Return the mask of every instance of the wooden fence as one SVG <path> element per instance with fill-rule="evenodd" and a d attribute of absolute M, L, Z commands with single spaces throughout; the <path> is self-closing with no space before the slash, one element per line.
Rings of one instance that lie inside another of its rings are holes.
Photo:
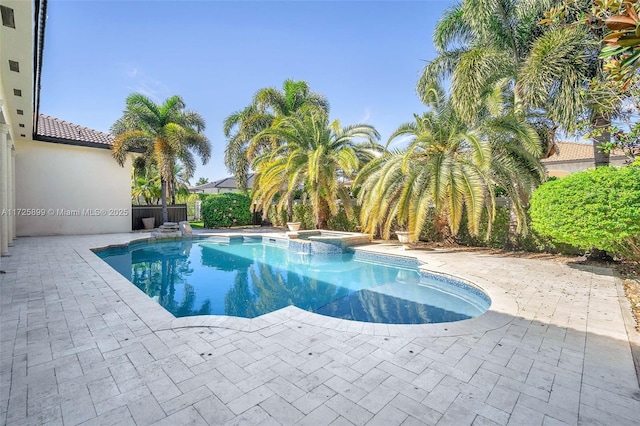
<path fill-rule="evenodd" d="M 145 205 L 132 205 L 132 230 L 144 229 L 142 218 L 155 217 L 155 227 L 162 225 L 162 206 L 156 205 L 149 206 Z M 167 205 L 168 213 L 168 221 L 171 222 L 187 221 L 187 208 L 186 204 Z"/>

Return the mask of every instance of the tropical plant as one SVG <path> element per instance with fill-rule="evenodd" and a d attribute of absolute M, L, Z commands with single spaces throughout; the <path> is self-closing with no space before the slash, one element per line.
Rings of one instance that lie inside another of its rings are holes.
<path fill-rule="evenodd" d="M 375 157 L 374 152 L 382 150 L 378 142 L 380 135 L 371 125 L 357 124 L 344 127 L 336 120 L 330 123 L 327 114 L 322 110 L 313 106 L 304 106 L 295 115 L 278 117 L 270 127 L 257 134 L 254 140 L 270 139 L 285 141 L 256 156 L 252 164 L 256 173 L 253 196 L 257 208 L 266 212 L 277 194 L 281 194 L 276 210 L 282 210 L 285 204 L 299 188 L 304 187 L 312 206 L 316 228 L 326 228 L 329 217 L 337 213 L 340 202 L 344 207 L 348 215 L 352 215 L 352 206 L 349 188 L 342 181 L 353 176 L 362 166 Z M 253 147 L 251 144 L 248 151 L 251 155 Z"/>
<path fill-rule="evenodd" d="M 176 196 L 187 197 L 189 194 L 190 177 L 187 173 L 184 167 L 178 162 L 174 167 L 174 178 L 170 186 L 171 202 L 174 206 L 176 203 Z"/>
<path fill-rule="evenodd" d="M 615 253 L 625 252 L 627 248 L 640 241 L 640 167 L 603 167 L 575 173 L 561 179 L 545 183 L 536 190 L 532 198 L 531 205 L 532 227 L 538 232 L 555 240 L 585 249 L 595 248 Z"/>
<path fill-rule="evenodd" d="M 361 222 L 366 232 L 376 232 L 379 228 L 384 239 L 388 238 L 393 224 L 409 229 L 411 241 L 418 239 L 431 207 L 435 210 L 435 228 L 439 239 L 450 240 L 458 233 L 463 212 L 467 213 L 469 230 L 472 235 L 477 235 L 482 211 L 485 206 L 489 214 L 489 224 L 493 221 L 495 209 L 495 184 L 502 185 L 517 208 L 519 231 L 523 230 L 525 212 L 528 196 L 541 178 L 542 169 L 538 160 L 540 145 L 536 132 L 522 120 L 512 115 L 485 120 L 482 125 L 473 128 L 460 118 L 440 88 L 430 87 L 427 103 L 432 109 L 421 116 L 414 115 L 415 121 L 401 125 L 390 137 L 389 144 L 396 139 L 410 137 L 407 149 L 388 152 L 364 166 L 353 185 L 361 185 L 359 199 L 362 205 Z"/>
<path fill-rule="evenodd" d="M 215 228 L 237 226 L 248 225 L 252 223 L 251 204 L 251 199 L 248 195 L 241 193 L 222 193 L 220 194 L 212 194 L 202 203 L 202 216 L 205 228 Z"/>
<path fill-rule="evenodd" d="M 481 119 L 487 113 L 495 116 L 498 109 L 526 115 L 529 120 L 547 126 L 547 152 L 551 151 L 556 128 L 561 127 L 566 132 L 575 132 L 577 120 L 586 120 L 591 128 L 606 129 L 619 104 L 619 99 L 609 88 L 594 84 L 602 79 L 602 65 L 598 58 L 600 33 L 581 20 L 593 3 L 589 0 L 570 0 L 564 1 L 544 0 L 464 0 L 445 13 L 435 30 L 434 36 L 438 57 L 427 65 L 418 85 L 419 94 L 424 95 L 426 88 L 435 81 L 451 78 L 451 101 L 463 119 L 473 122 Z M 596 165 L 608 164 L 608 154 L 598 147 L 608 141 L 609 132 L 603 131 L 593 138 Z"/>
<path fill-rule="evenodd" d="M 192 177 L 196 166 L 192 150 L 199 156 L 204 164 L 208 161 L 211 151 L 209 141 L 203 133 L 205 124 L 201 116 L 195 112 L 186 110 L 183 100 L 178 96 L 169 97 L 163 104 L 158 105 L 142 94 L 132 94 L 126 98 L 126 106 L 122 117 L 115 122 L 111 128 L 111 132 L 115 137 L 112 147 L 112 154 L 122 167 L 131 150 L 142 149 L 147 164 L 155 164 L 159 170 L 161 186 L 162 218 L 165 223 L 168 219 L 167 200 L 167 187 L 175 182 L 175 167 L 178 162 L 182 165 L 186 178 Z"/>
<path fill-rule="evenodd" d="M 406 149 L 387 152 L 364 167 L 353 184 L 360 186 L 359 200 L 361 204 L 361 222 L 365 232 L 374 232 L 380 227 L 383 238 L 388 239 L 393 224 L 408 228 L 412 242 L 417 239 L 423 226 L 428 208 L 433 205 L 436 212 L 436 227 L 441 237 L 446 239 L 448 229 L 454 236 L 458 231 L 463 208 L 467 210 L 473 234 L 477 232 L 477 228 L 485 197 L 485 188 L 490 162 L 490 144 L 464 123 L 441 95 L 431 101 L 432 110 L 420 116 L 414 115 L 415 121 L 403 124 L 390 136 L 388 145 L 396 139 L 409 136 L 412 140 Z"/>
<path fill-rule="evenodd" d="M 157 204 L 161 197 L 161 189 L 159 183 L 159 179 L 152 178 L 148 178 L 144 176 L 136 177 L 134 176 L 133 182 L 134 184 L 132 188 L 132 196 L 136 202 L 139 202 L 141 197 L 143 199 L 146 205 L 150 205 Z"/>
<path fill-rule="evenodd" d="M 547 115 L 557 122 L 569 132 L 586 129 L 593 141 L 595 167 L 609 164 L 609 151 L 605 148 L 611 138 L 610 127 L 612 119 L 618 115 L 624 96 L 616 85 L 608 84 L 603 70 L 603 63 L 599 56 L 601 39 L 604 33 L 602 28 L 590 24 L 590 20 L 585 18 L 590 11 L 592 1 L 569 1 L 559 4 L 549 10 L 542 21 L 544 32 L 533 41 L 521 75 L 522 86 L 525 91 L 525 101 L 533 108 L 544 108 Z"/>
<path fill-rule="evenodd" d="M 196 182 L 196 184 L 194 185 L 198 186 L 203 185 L 209 183 L 209 179 L 205 177 L 200 177 Z"/>
<path fill-rule="evenodd" d="M 504 107 L 501 103 L 492 102 L 496 94 L 503 94 L 509 92 L 510 107 L 522 113 L 525 109 L 523 102 L 524 93 L 520 80 L 520 74 L 532 42 L 544 29 L 536 24 L 554 1 L 551 0 L 463 0 L 446 11 L 435 28 L 433 38 L 438 56 L 426 65 L 417 86 L 418 93 L 424 100 L 428 95 L 429 88 L 450 78 L 451 82 L 451 93 L 450 102 L 462 119 L 470 123 L 476 122 L 484 111 Z"/>
<path fill-rule="evenodd" d="M 304 106 L 314 106 L 328 113 L 329 107 L 326 97 L 311 91 L 307 82 L 288 79 L 283 82 L 282 91 L 272 87 L 260 89 L 256 92 L 250 105 L 241 110 L 234 112 L 225 119 L 223 128 L 227 143 L 225 150 L 225 164 L 230 172 L 235 176 L 239 188 L 246 189 L 250 165 L 253 158 L 248 153 L 248 148 L 252 140 L 256 144 L 255 136 L 272 125 L 275 119 L 279 117 L 290 116 Z M 270 140 L 260 140 L 260 142 L 269 146 L 276 141 Z M 254 152 L 259 151 L 254 148 Z"/>
<path fill-rule="evenodd" d="M 608 76 L 621 84 L 621 90 L 627 89 L 632 79 L 637 75 L 637 71 L 640 66 L 640 19 L 638 15 L 640 11 L 640 3 L 636 0 L 596 0 L 592 9 L 594 20 L 594 25 L 604 25 L 607 29 L 603 38 L 604 46 L 601 51 L 600 57 L 605 59 L 604 69 Z"/>

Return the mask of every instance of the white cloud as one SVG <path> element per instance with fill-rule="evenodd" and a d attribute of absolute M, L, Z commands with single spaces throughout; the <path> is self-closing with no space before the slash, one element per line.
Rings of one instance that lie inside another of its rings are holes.
<path fill-rule="evenodd" d="M 126 79 L 127 83 L 126 88 L 132 92 L 139 93 L 148 97 L 155 102 L 161 102 L 169 95 L 168 87 L 161 81 L 149 76 L 140 67 L 129 65 L 125 71 Z"/>
<path fill-rule="evenodd" d="M 358 122 L 362 123 L 368 123 L 371 117 L 371 112 L 369 108 L 365 108 L 364 114 L 363 118 Z"/>

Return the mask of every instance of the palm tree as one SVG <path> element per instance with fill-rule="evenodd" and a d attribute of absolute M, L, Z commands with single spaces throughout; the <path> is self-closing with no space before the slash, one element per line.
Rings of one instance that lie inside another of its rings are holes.
<path fill-rule="evenodd" d="M 534 40 L 522 69 L 521 78 L 525 101 L 534 108 L 544 108 L 548 116 L 570 131 L 577 129 L 576 121 L 580 120 L 589 124 L 592 130 L 595 163 L 596 167 L 609 164 L 609 154 L 600 148 L 611 141 L 610 127 L 612 119 L 618 114 L 624 97 L 629 96 L 618 84 L 607 84 L 603 68 L 603 62 L 599 55 L 603 30 L 585 25 L 583 15 L 590 12 L 591 2 L 575 2 L 575 4 L 565 4 L 548 13 L 549 18 L 544 33 Z"/>
<path fill-rule="evenodd" d="M 435 209 L 436 228 L 440 237 L 448 239 L 447 230 L 457 235 L 463 209 L 467 210 L 472 233 L 476 234 L 485 197 L 485 188 L 490 162 L 490 144 L 476 131 L 469 128 L 459 117 L 440 93 L 431 103 L 433 109 L 421 116 L 414 115 L 415 121 L 403 124 L 390 136 L 388 145 L 396 139 L 410 137 L 411 141 L 406 150 L 389 152 L 365 166 L 354 184 L 362 184 L 358 198 L 362 205 L 361 222 L 367 232 L 374 232 L 380 225 L 383 238 L 388 238 L 394 220 L 401 226 L 406 226 L 413 241 L 417 239 L 423 227 L 430 207 Z"/>
<path fill-rule="evenodd" d="M 279 117 L 290 116 L 304 106 L 315 106 L 328 114 L 329 108 L 328 102 L 324 96 L 311 91 L 307 82 L 288 79 L 283 82 L 282 90 L 271 87 L 262 89 L 256 92 L 250 105 L 243 109 L 233 113 L 225 119 L 223 128 L 225 136 L 228 140 L 225 150 L 225 164 L 229 170 L 235 177 L 240 188 L 246 189 L 248 175 L 252 158 L 248 157 L 247 149 L 253 138 L 263 130 L 271 126 L 275 119 Z M 263 145 L 273 141 L 262 140 Z"/>
<path fill-rule="evenodd" d="M 466 209 L 470 234 L 477 235 L 483 207 L 489 212 L 489 224 L 493 221 L 495 206 L 495 184 L 502 185 L 519 207 L 525 205 L 532 183 L 543 172 L 539 162 L 539 140 L 534 129 L 513 115 L 487 120 L 480 126 L 473 128 L 460 118 L 444 95 L 442 90 L 436 86 L 429 89 L 426 98 L 431 109 L 421 116 L 414 115 L 415 121 L 401 125 L 390 137 L 389 144 L 396 139 L 410 137 L 410 143 L 406 150 L 389 152 L 365 166 L 353 184 L 361 184 L 359 200 L 362 204 L 361 222 L 367 232 L 375 232 L 380 226 L 383 238 L 388 238 L 393 223 L 407 227 L 414 242 L 424 226 L 429 208 L 435 209 L 435 227 L 440 239 L 450 240 L 458 233 L 463 211 Z M 519 223 L 523 223 L 524 209 L 518 207 Z"/>
<path fill-rule="evenodd" d="M 190 177 L 187 173 L 184 167 L 180 163 L 176 163 L 174 166 L 173 180 L 171 182 L 169 186 L 169 193 L 171 197 L 171 204 L 175 205 L 175 200 L 177 194 L 184 197 L 189 195 L 189 181 Z"/>
<path fill-rule="evenodd" d="M 492 107 L 490 97 L 500 92 L 508 102 L 504 105 L 515 114 L 544 114 L 552 139 L 558 126 L 569 132 L 575 132 L 577 120 L 586 116 L 595 132 L 594 149 L 597 165 L 608 163 L 608 155 L 598 147 L 611 138 L 607 132 L 611 115 L 615 113 L 617 100 L 608 90 L 591 90 L 590 83 L 594 78 L 601 81 L 602 75 L 599 51 L 600 30 L 592 31 L 583 21 L 593 2 L 585 0 L 567 2 L 559 0 L 464 0 L 445 12 L 433 35 L 439 56 L 426 66 L 417 87 L 418 93 L 423 95 L 431 83 L 451 78 L 451 101 L 463 119 L 473 122 L 480 119 Z M 553 144 L 554 140 L 547 140 L 547 144 Z"/>
<path fill-rule="evenodd" d="M 436 59 L 426 65 L 417 87 L 418 93 L 423 99 L 432 85 L 451 78 L 451 103 L 462 119 L 472 123 L 476 121 L 487 107 L 485 101 L 497 91 L 511 91 L 512 107 L 519 111 L 524 111 L 524 106 L 522 101 L 523 93 L 519 76 L 532 41 L 544 31 L 538 24 L 545 11 L 553 4 L 553 0 L 462 0 L 444 13 L 434 32 L 433 39 L 438 55 Z"/>
<path fill-rule="evenodd" d="M 186 110 L 183 100 L 178 96 L 169 97 L 163 104 L 157 104 L 141 94 L 130 94 L 126 100 L 126 106 L 122 117 L 115 122 L 111 128 L 111 132 L 115 137 L 112 148 L 113 157 L 122 167 L 131 150 L 142 149 L 147 164 L 154 163 L 159 168 L 161 185 L 162 214 L 163 222 L 168 221 L 167 200 L 167 185 L 175 181 L 175 167 L 178 161 L 183 165 L 185 176 L 192 177 L 196 166 L 192 150 L 199 156 L 205 165 L 211 154 L 210 143 L 203 133 L 205 126 L 203 118 L 195 112 Z"/>
<path fill-rule="evenodd" d="M 143 176 L 135 177 L 134 175 L 134 185 L 132 189 L 132 196 L 137 199 L 138 204 L 141 196 L 146 205 L 156 204 L 157 200 L 161 198 L 161 190 L 159 185 L 157 179 Z"/>
<path fill-rule="evenodd" d="M 352 215 L 351 195 L 347 187 L 341 183 L 339 177 L 348 178 L 354 176 L 361 166 L 375 157 L 374 152 L 381 150 L 378 133 L 371 125 L 361 124 L 341 127 L 339 121 L 335 120 L 330 123 L 327 113 L 313 106 L 304 106 L 295 115 L 278 117 L 270 127 L 257 134 L 252 144 L 248 148 L 249 155 L 253 152 L 254 145 L 264 138 L 268 138 L 284 142 L 256 156 L 252 164 L 256 174 L 253 198 L 264 212 L 270 206 L 276 194 L 282 193 L 277 209 L 282 209 L 286 200 L 291 198 L 292 194 L 302 186 L 306 189 L 312 205 L 316 228 L 326 228 L 330 215 L 337 214 L 340 200 L 348 215 Z"/>

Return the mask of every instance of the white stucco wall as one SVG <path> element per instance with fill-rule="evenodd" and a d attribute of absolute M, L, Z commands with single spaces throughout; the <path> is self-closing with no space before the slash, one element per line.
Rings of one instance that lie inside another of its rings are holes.
<path fill-rule="evenodd" d="M 553 177 L 563 177 L 576 172 L 594 168 L 595 167 L 593 159 L 588 159 L 584 160 L 558 161 L 557 162 L 551 161 L 543 161 L 543 164 L 547 172 L 547 175 Z M 613 157 L 610 157 L 610 165 L 613 166 L 620 167 L 627 164 L 628 158 L 619 156 Z"/>
<path fill-rule="evenodd" d="M 16 209 L 44 209 L 45 215 L 30 215 L 30 211 L 18 211 L 16 218 L 16 236 L 60 235 L 131 232 L 131 159 L 121 168 L 113 158 L 110 150 L 35 141 L 18 141 L 16 145 Z"/>

